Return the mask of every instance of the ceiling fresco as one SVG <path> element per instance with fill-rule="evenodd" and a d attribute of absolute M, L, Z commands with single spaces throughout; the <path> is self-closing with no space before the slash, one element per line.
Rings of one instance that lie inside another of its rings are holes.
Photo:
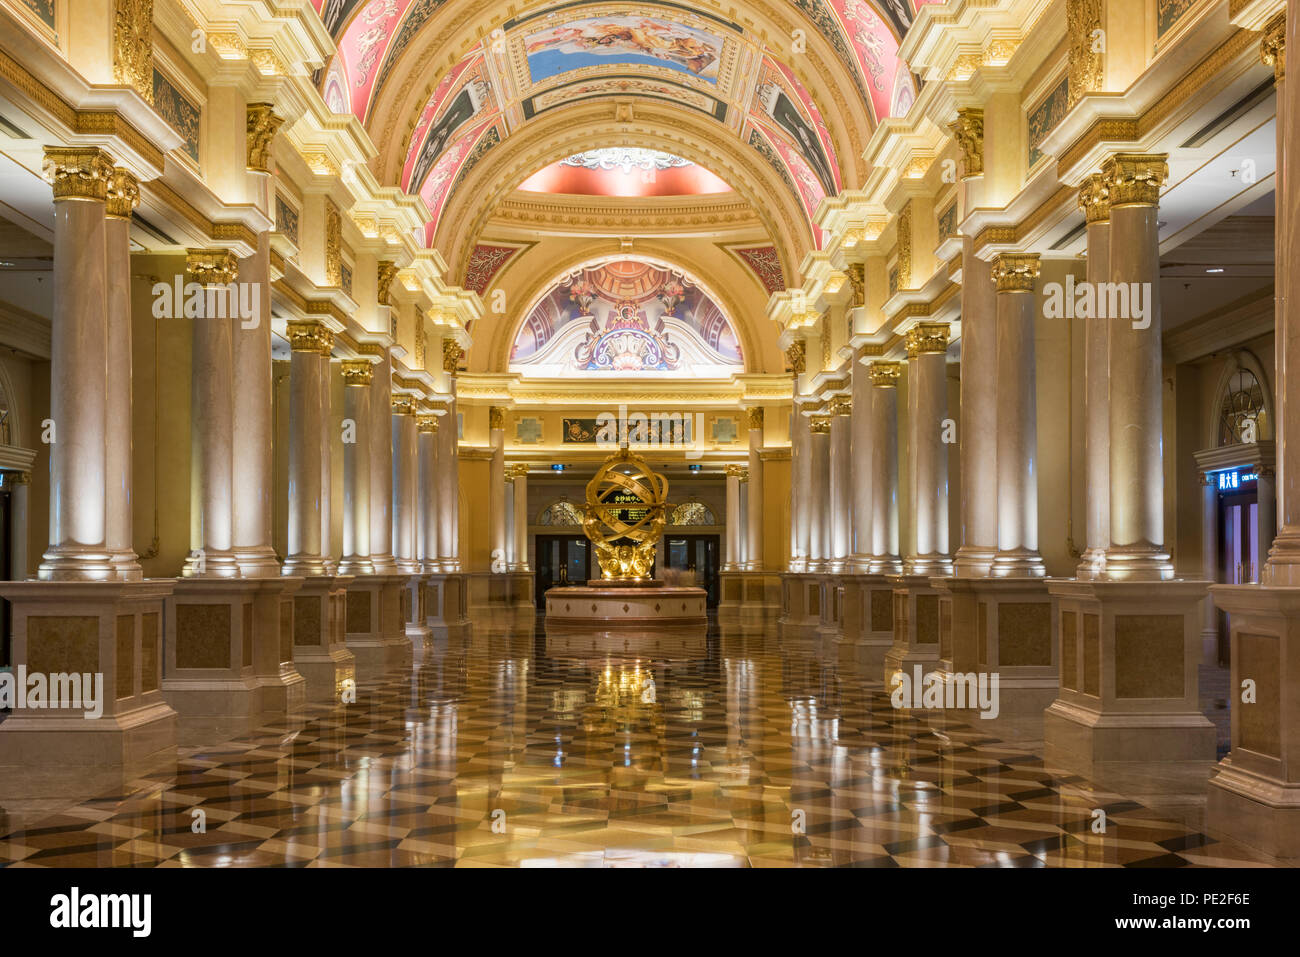
<path fill-rule="evenodd" d="M 721 378 L 744 369 L 743 358 L 735 331 L 721 309 L 692 276 L 668 266 L 636 259 L 615 258 L 583 266 L 561 277 L 538 300 L 524 319 L 512 346 L 509 369 L 527 376 L 564 377 L 575 375 L 653 376 L 663 374 Z"/>
<path fill-rule="evenodd" d="M 631 95 L 668 101 L 708 114 L 758 151 L 799 199 L 818 245 L 820 238 L 810 219 L 818 201 L 842 188 L 840 165 L 823 113 L 793 71 L 750 31 L 713 13 L 662 0 L 631 5 L 600 0 L 575 0 L 509 19 L 442 76 L 416 118 L 401 171 L 401 186 L 423 198 L 433 218 L 426 237 L 431 243 L 448 197 L 475 162 L 533 117 L 557 107 L 592 98 Z M 312 0 L 338 45 L 338 54 L 320 77 L 325 101 L 338 112 L 351 112 L 366 122 L 393 66 L 445 0 Z M 874 119 L 906 111 L 916 97 L 915 80 L 897 55 L 899 39 L 914 17 L 911 0 L 793 0 L 831 46 Z"/>

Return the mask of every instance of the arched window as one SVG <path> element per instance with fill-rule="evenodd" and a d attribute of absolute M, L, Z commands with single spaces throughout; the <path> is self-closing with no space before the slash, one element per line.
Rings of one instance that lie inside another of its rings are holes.
<path fill-rule="evenodd" d="M 711 526 L 716 524 L 715 516 L 707 506 L 697 501 L 689 501 L 676 507 L 670 515 L 668 524 L 675 526 Z"/>
<path fill-rule="evenodd" d="M 1228 378 L 1220 411 L 1220 420 L 1218 444 L 1222 446 L 1237 444 L 1251 444 L 1266 436 L 1266 411 L 1262 386 L 1254 373 L 1249 368 L 1239 367 Z"/>
<path fill-rule="evenodd" d="M 541 512 L 537 521 L 538 526 L 581 526 L 583 518 L 583 514 L 581 510 L 568 501 L 561 500 L 553 503 Z"/>

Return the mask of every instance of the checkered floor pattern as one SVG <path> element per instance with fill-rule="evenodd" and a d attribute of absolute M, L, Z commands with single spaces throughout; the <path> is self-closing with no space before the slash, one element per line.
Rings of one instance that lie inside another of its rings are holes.
<path fill-rule="evenodd" d="M 1168 821 L 1132 800 L 1044 768 L 1041 758 L 1003 743 L 970 714 L 895 712 L 880 682 L 766 630 L 726 636 L 713 626 L 697 639 L 621 635 L 602 639 L 547 636 L 543 629 L 478 626 L 472 639 L 426 644 L 412 671 L 363 682 L 356 704 L 314 705 L 217 746 L 183 749 L 164 768 L 56 815 L 0 836 L 0 866 L 78 867 L 281 866 L 856 866 L 860 867 L 1235 866 L 1260 863 L 1250 854 Z M 1106 814 L 1106 833 L 1093 833 L 1098 808 Z"/>

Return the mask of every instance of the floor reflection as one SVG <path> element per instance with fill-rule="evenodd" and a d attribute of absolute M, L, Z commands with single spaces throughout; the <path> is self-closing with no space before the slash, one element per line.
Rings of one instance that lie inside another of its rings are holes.
<path fill-rule="evenodd" d="M 5 803 L 0 823 L 0 862 L 9 866 L 228 866 L 257 865 L 675 867 L 788 866 L 1126 866 L 1254 863 L 1251 855 L 1084 779 L 1046 770 L 1032 748 L 971 714 L 895 711 L 877 678 L 840 665 L 833 650 L 811 640 L 781 641 L 774 628 L 717 627 L 691 634 L 559 633 L 516 621 L 478 622 L 473 638 L 431 641 L 417 650 L 414 671 L 361 685 L 356 705 L 319 706 L 265 723 L 218 746 L 186 747 L 162 765 L 95 782 L 97 797 L 76 793 L 51 779 L 38 801 Z M 1107 814 L 1107 833 L 1093 834 L 1094 811 Z"/>

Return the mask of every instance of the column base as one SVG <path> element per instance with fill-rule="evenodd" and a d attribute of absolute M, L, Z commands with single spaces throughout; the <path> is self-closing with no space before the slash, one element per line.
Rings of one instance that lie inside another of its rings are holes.
<path fill-rule="evenodd" d="M 148 580 L 140 582 L 56 582 L 36 581 L 0 583 L 0 595 L 12 602 L 12 658 L 15 670 L 22 666 L 30 674 L 89 674 L 103 679 L 97 693 L 100 716 L 86 717 L 96 709 L 80 708 L 16 708 L 0 725 L 0 764 L 29 771 L 33 768 L 118 767 L 140 764 L 174 749 L 176 742 L 176 713 L 164 699 L 160 687 L 162 669 L 164 604 L 175 585 L 171 580 Z"/>
<path fill-rule="evenodd" d="M 271 578 L 278 577 L 281 573 L 281 567 L 273 549 L 269 546 L 246 547 L 235 547 L 234 556 L 240 572 L 240 576 L 246 578 Z"/>
<path fill-rule="evenodd" d="M 995 547 L 962 546 L 955 552 L 953 564 L 953 573 L 956 578 L 975 578 L 980 579 L 989 577 L 991 566 L 998 551 Z"/>
<path fill-rule="evenodd" d="M 355 680 L 355 656 L 347 647 L 345 633 L 347 589 L 353 579 L 347 576 L 316 576 L 304 579 L 301 589 L 293 596 L 293 663 L 305 680 L 308 701 L 339 701 L 346 681 Z"/>
<path fill-rule="evenodd" d="M 1158 764 L 1203 764 L 1207 773 L 1215 754 L 1215 728 L 1200 710 L 1198 690 L 1202 604 L 1208 583 L 1196 581 L 1092 581 L 1050 580 L 1047 584 L 1052 600 L 1056 651 L 1060 665 L 1060 693 L 1044 714 L 1045 759 L 1049 765 L 1094 776 L 1107 765 Z"/>
<path fill-rule="evenodd" d="M 116 573 L 112 555 L 102 546 L 69 545 L 50 546 L 38 567 L 38 580 L 52 582 L 107 582 L 115 579 Z"/>
<path fill-rule="evenodd" d="M 884 575 L 855 574 L 842 577 L 843 599 L 841 610 L 841 634 L 836 640 L 840 663 L 874 673 L 879 673 L 884 665 L 884 658 L 893 643 L 893 587 Z"/>
<path fill-rule="evenodd" d="M 720 601 L 716 611 L 719 620 L 735 621 L 744 624 L 760 625 L 779 616 L 781 611 L 781 591 L 780 576 L 759 570 L 737 570 L 720 573 Z"/>
<path fill-rule="evenodd" d="M 782 600 L 778 626 L 781 635 L 803 636 L 815 634 L 821 623 L 821 611 L 822 593 L 820 577 L 813 572 L 792 572 L 780 574 Z"/>
<path fill-rule="evenodd" d="M 233 551 L 205 549 L 200 557 L 192 553 L 187 557 L 182 570 L 182 579 L 236 579 L 241 577 L 241 570 Z"/>
<path fill-rule="evenodd" d="M 406 574 L 358 576 L 350 578 L 346 588 L 345 611 L 346 646 L 354 657 L 356 676 L 359 680 L 369 680 L 380 676 L 403 662 L 403 655 L 410 647 L 405 635 L 405 623 L 402 613 L 402 591 L 408 579 Z"/>
<path fill-rule="evenodd" d="M 1046 570 L 1042 557 L 1036 550 L 1024 549 L 1001 550 L 996 554 L 990 567 L 990 578 L 1035 579 L 1045 578 Z"/>
<path fill-rule="evenodd" d="M 469 572 L 460 574 L 468 588 L 468 606 L 478 616 L 504 616 L 513 623 L 521 618 L 532 619 L 537 613 L 534 592 L 535 577 L 529 573 L 505 572 Z"/>
<path fill-rule="evenodd" d="M 260 685 L 254 673 L 254 602 L 259 586 L 257 582 L 214 578 L 178 579 L 167 603 L 167 630 L 164 641 L 166 667 L 161 689 L 168 703 L 181 717 L 227 718 L 257 715 L 261 706 Z"/>
<path fill-rule="evenodd" d="M 1300 860 L 1300 784 L 1288 784 L 1269 777 L 1234 767 L 1230 755 L 1219 763 L 1207 789 L 1206 826 L 1208 833 L 1218 837 L 1226 837 L 1264 853 L 1282 862 Z"/>
<path fill-rule="evenodd" d="M 468 605 L 468 591 L 465 575 L 458 573 L 439 573 L 426 576 L 426 623 L 431 639 L 464 638 L 472 633 L 472 625 L 467 615 Z"/>
<path fill-rule="evenodd" d="M 901 673 L 911 675 L 918 664 L 924 674 L 938 669 L 940 658 L 940 632 L 939 593 L 932 583 L 931 576 L 903 574 L 886 578 L 893 590 L 893 643 L 884 655 L 883 678 L 887 690 L 894 686 L 895 676 Z"/>
<path fill-rule="evenodd" d="M 306 701 L 306 682 L 293 663 L 293 597 L 302 585 L 302 579 L 278 577 L 278 564 L 276 576 L 247 579 L 255 588 L 253 603 L 254 637 L 253 669 L 260 696 L 262 712 L 285 713 L 301 709 Z"/>
<path fill-rule="evenodd" d="M 136 582 L 143 580 L 143 571 L 135 552 L 129 549 L 113 552 L 111 560 L 115 570 L 115 579 L 119 581 Z"/>

